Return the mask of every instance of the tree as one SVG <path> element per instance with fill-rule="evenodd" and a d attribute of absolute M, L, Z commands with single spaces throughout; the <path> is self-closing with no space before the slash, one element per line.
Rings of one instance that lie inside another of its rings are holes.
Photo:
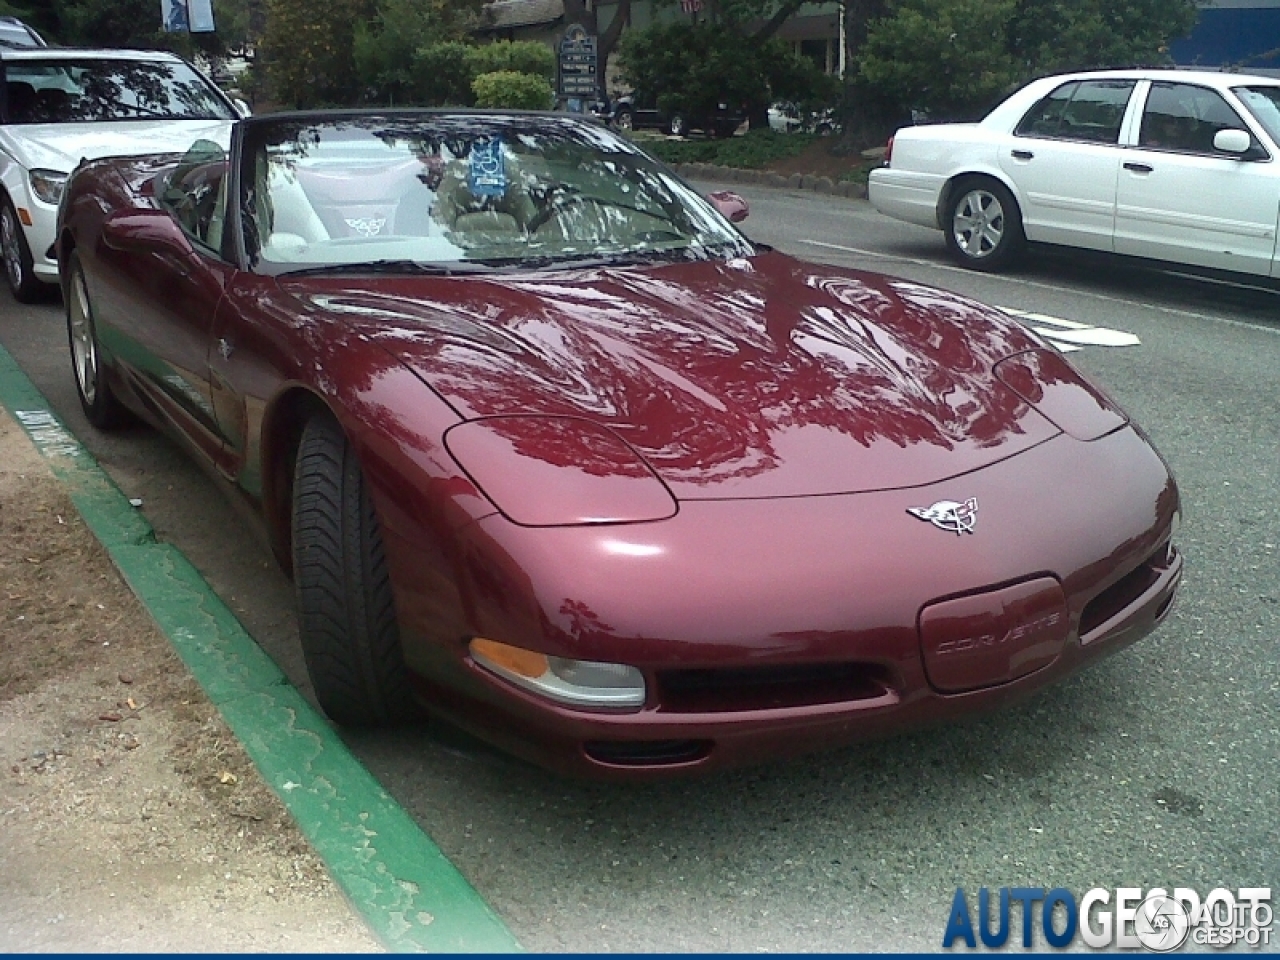
<path fill-rule="evenodd" d="M 355 103 L 360 93 L 354 57 L 355 25 L 371 20 L 376 13 L 375 0 L 328 0 L 324 3 L 315 3 L 310 0 L 268 0 L 266 28 L 259 48 L 274 94 L 279 100 L 301 107 Z"/>
<path fill-rule="evenodd" d="M 1019 0 L 1009 28 L 1009 48 L 1028 74 L 1052 73 L 1077 69 L 1155 65 L 1169 63 L 1168 46 L 1171 41 L 1188 34 L 1196 22 L 1197 8 L 1194 0 Z"/>
<path fill-rule="evenodd" d="M 248 0 L 219 0 L 215 8 L 215 33 L 166 33 L 161 30 L 160 5 L 154 0 L 54 0 L 50 3 L 34 7 L 39 15 L 30 22 L 39 29 L 44 26 L 50 30 L 52 39 L 71 46 L 155 48 L 172 50 L 190 58 L 196 51 L 215 56 L 244 43 L 248 29 Z"/>
<path fill-rule="evenodd" d="M 1018 77 L 1017 65 L 1006 44 L 1008 26 L 1015 11 L 1016 0 L 898 0 L 892 17 L 875 22 L 857 59 L 860 77 L 883 99 L 902 106 L 927 109 L 932 119 L 964 117 L 974 110 L 998 101 Z"/>
<path fill-rule="evenodd" d="M 726 102 L 734 109 L 743 108 L 758 126 L 773 98 L 804 100 L 813 98 L 822 76 L 810 62 L 796 57 L 786 45 L 774 39 L 746 43 L 741 34 L 711 23 L 668 23 L 626 33 L 619 50 L 623 78 L 642 99 L 654 99 L 667 114 L 681 113 L 689 117 L 714 117 L 718 103 Z"/>
<path fill-rule="evenodd" d="M 1195 0 L 844 0 L 848 59 L 851 67 L 846 76 L 845 136 L 857 146 L 879 141 L 916 109 L 935 119 L 976 119 L 1008 91 L 1036 76 L 1079 69 L 1169 63 L 1168 43 L 1190 32 L 1198 15 Z"/>
<path fill-rule="evenodd" d="M 358 80 L 364 96 L 380 102 L 400 103 L 449 102 L 423 97 L 423 84 L 432 90 L 452 89 L 455 85 L 445 77 L 443 84 L 422 70 L 420 52 L 437 45 L 460 43 L 466 40 L 480 0 L 453 1 L 439 0 L 377 0 L 375 16 L 369 21 L 356 24 L 353 39 L 353 59 Z M 450 102 L 465 102 L 470 98 L 470 84 L 476 70 L 461 83 L 462 98 Z M 443 54 L 448 60 L 451 48 L 447 46 Z M 425 59 L 435 62 L 439 56 L 429 55 Z"/>

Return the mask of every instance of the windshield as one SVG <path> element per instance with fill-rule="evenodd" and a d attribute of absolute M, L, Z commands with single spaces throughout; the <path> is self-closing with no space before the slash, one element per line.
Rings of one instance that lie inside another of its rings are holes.
<path fill-rule="evenodd" d="M 590 122 L 556 116 L 415 114 L 320 120 L 260 121 L 247 136 L 242 162 L 243 206 L 247 228 L 246 245 L 259 271 L 275 274 L 365 265 L 385 271 L 499 268 L 532 269 L 591 262 L 615 263 L 750 255 L 753 247 L 711 206 L 629 142 Z"/>
<path fill-rule="evenodd" d="M 1280 86 L 1233 87 L 1235 93 L 1250 113 L 1265 129 L 1273 142 L 1280 144 Z"/>
<path fill-rule="evenodd" d="M 219 93 L 193 69 L 182 62 L 149 62 L 126 60 L 78 60 L 53 59 L 11 61 L 5 65 L 6 121 L 15 124 L 55 123 L 147 119 L 235 119 L 233 114 Z"/>

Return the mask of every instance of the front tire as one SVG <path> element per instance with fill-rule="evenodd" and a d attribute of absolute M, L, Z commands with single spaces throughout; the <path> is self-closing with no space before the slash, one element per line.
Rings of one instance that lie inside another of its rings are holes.
<path fill-rule="evenodd" d="M 614 119 L 614 124 L 617 129 L 628 132 L 634 130 L 634 120 L 631 110 L 623 109 L 618 112 Z"/>
<path fill-rule="evenodd" d="M 1020 211 L 1016 201 L 1004 185 L 986 177 L 971 177 L 959 181 L 952 191 L 944 217 L 944 231 L 947 245 L 953 256 L 960 264 L 971 269 L 988 272 L 1004 269 L 1022 253 L 1025 243 Z"/>
<path fill-rule="evenodd" d="M 90 424 L 101 430 L 110 430 L 129 421 L 129 414 L 114 394 L 104 375 L 92 306 L 79 253 L 73 249 L 68 257 L 66 286 L 64 298 L 70 352 L 79 401 L 83 411 Z"/>
<path fill-rule="evenodd" d="M 0 206 L 0 253 L 3 257 L 7 282 L 15 299 L 22 303 L 33 303 L 43 298 L 47 292 L 46 285 L 35 277 L 33 266 L 33 258 L 11 198 L 5 195 Z"/>
<path fill-rule="evenodd" d="M 677 113 L 671 116 L 668 121 L 667 126 L 668 134 L 675 136 L 682 137 L 688 132 L 684 115 Z"/>
<path fill-rule="evenodd" d="M 335 420 L 327 414 L 313 417 L 304 430 L 295 466 L 292 542 L 301 645 L 318 701 L 328 717 L 343 726 L 375 726 L 407 721 L 418 714 L 403 656 L 382 536 L 365 481 L 354 451 Z"/>

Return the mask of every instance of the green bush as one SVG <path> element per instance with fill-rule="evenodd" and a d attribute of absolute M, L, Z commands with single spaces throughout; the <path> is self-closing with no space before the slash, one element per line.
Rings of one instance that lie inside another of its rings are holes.
<path fill-rule="evenodd" d="M 499 41 L 469 48 L 467 63 L 474 77 L 489 73 L 510 72 L 535 75 L 553 83 L 556 73 L 556 55 L 547 44 L 529 41 Z"/>
<path fill-rule="evenodd" d="M 692 163 L 708 163 L 744 169 L 762 169 L 774 162 L 800 154 L 817 138 L 813 135 L 793 133 L 785 134 L 768 129 L 750 130 L 745 136 L 720 139 L 692 140 L 646 140 L 643 144 L 646 150 L 669 164 Z"/>
<path fill-rule="evenodd" d="M 477 106 L 484 108 L 495 108 L 537 110 L 551 109 L 555 95 L 550 84 L 544 77 L 507 70 L 481 74 L 474 79 L 472 86 Z"/>
<path fill-rule="evenodd" d="M 468 62 L 473 48 L 460 40 L 430 44 L 419 48 L 415 51 L 410 71 L 413 95 L 419 104 L 432 106 L 455 105 L 470 106 L 474 99 L 472 85 L 475 75 Z"/>

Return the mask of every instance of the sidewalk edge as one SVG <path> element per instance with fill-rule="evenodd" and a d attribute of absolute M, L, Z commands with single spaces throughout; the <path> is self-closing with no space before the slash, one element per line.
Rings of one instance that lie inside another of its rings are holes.
<path fill-rule="evenodd" d="M 388 948 L 400 952 L 513 952 L 521 948 L 510 930 L 433 842 L 344 745 L 328 722 L 299 694 L 180 551 L 155 540 L 153 530 L 94 459 L 56 417 L 45 398 L 0 345 L 0 404 L 16 419 L 66 489 L 86 523 L 242 744 L 265 781 L 279 796 L 354 907 Z"/>

